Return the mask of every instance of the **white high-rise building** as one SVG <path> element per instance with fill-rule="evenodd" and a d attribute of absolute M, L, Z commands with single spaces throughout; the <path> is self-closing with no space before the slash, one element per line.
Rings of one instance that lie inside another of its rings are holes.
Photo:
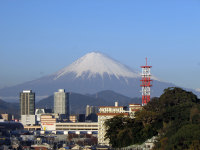
<path fill-rule="evenodd" d="M 64 89 L 59 89 L 57 93 L 56 91 L 54 94 L 54 113 L 58 114 L 60 115 L 62 119 L 69 119 L 69 93 L 66 93 Z"/>

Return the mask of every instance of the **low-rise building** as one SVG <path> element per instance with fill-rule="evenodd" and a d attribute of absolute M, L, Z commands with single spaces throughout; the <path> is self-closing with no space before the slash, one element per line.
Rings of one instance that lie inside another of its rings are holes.
<path fill-rule="evenodd" d="M 98 123 L 96 122 L 58 122 L 57 119 L 59 117 L 54 114 L 49 115 L 45 114 L 44 114 L 42 115 L 41 116 L 41 130 L 52 131 L 66 131 L 65 133 L 71 132 L 72 131 L 77 132 L 77 133 L 82 131 L 93 132 L 98 132 Z"/>
<path fill-rule="evenodd" d="M 70 115 L 69 118 L 70 121 L 73 122 L 77 122 L 78 120 L 78 119 L 77 115 Z"/>
<path fill-rule="evenodd" d="M 36 116 L 34 115 L 21 115 L 21 123 L 24 125 L 35 125 L 36 123 Z"/>
<path fill-rule="evenodd" d="M 36 123 L 39 124 L 40 124 L 40 118 L 42 114 L 45 114 L 52 113 L 52 110 L 50 109 L 45 109 L 41 108 L 43 109 L 37 108 L 35 111 L 36 119 Z"/>
<path fill-rule="evenodd" d="M 50 114 L 42 114 L 40 120 L 41 118 L 41 129 L 44 130 L 54 130 L 57 128 L 55 128 L 57 117 L 56 115 Z"/>
<path fill-rule="evenodd" d="M 136 112 L 142 109 L 142 105 L 140 104 L 129 104 L 129 114 L 131 118 L 133 118 L 135 114 L 135 112 Z"/>
<path fill-rule="evenodd" d="M 59 131 L 59 130 L 64 131 L 81 131 L 79 132 L 84 131 L 89 131 L 93 132 L 93 131 L 97 132 L 98 130 L 98 123 L 96 122 L 74 122 L 76 123 L 68 122 L 64 122 L 62 123 L 56 123 L 56 130 Z"/>
<path fill-rule="evenodd" d="M 74 122 L 85 122 L 85 114 L 73 114 L 75 115 L 70 115 L 69 120 L 69 121 Z"/>
<path fill-rule="evenodd" d="M 11 114 L 3 113 L 5 114 L 1 114 L 2 119 L 4 119 L 6 121 L 11 121 L 12 119 L 12 115 Z"/>

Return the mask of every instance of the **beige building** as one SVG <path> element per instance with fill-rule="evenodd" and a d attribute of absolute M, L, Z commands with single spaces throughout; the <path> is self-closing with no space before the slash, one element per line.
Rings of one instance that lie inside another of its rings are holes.
<path fill-rule="evenodd" d="M 117 115 L 121 115 L 134 117 L 135 112 L 141 109 L 143 107 L 139 104 L 130 104 L 128 108 L 123 106 L 118 106 L 118 102 L 115 102 L 115 106 L 103 106 L 99 107 L 98 119 L 98 144 L 103 145 L 109 145 L 109 141 L 107 138 L 105 141 L 104 137 L 105 139 L 106 130 L 104 124 L 107 119 L 110 119 Z"/>
<path fill-rule="evenodd" d="M 12 119 L 12 115 L 10 114 L 4 113 L 6 114 L 1 114 L 2 119 L 6 121 L 11 121 Z"/>
<path fill-rule="evenodd" d="M 40 119 L 41 121 L 41 129 L 44 130 L 55 130 L 56 128 L 55 129 L 56 121 L 58 116 L 51 114 L 42 114 Z"/>
<path fill-rule="evenodd" d="M 142 105 L 140 104 L 129 104 L 129 114 L 131 118 L 133 118 L 135 114 L 135 112 L 136 112 L 142 109 Z"/>
<path fill-rule="evenodd" d="M 88 133 L 90 132 L 92 133 L 93 131 L 97 132 L 98 130 L 98 123 L 96 122 L 57 122 L 58 116 L 59 115 L 53 114 L 42 114 L 41 117 L 41 130 L 53 131 L 57 132 L 58 131 L 64 131 L 64 133 L 69 133 L 67 132 L 73 131 L 77 133 L 79 133 L 81 131 L 87 131 Z"/>
<path fill-rule="evenodd" d="M 116 101 L 115 106 L 103 106 L 99 107 L 99 113 L 97 114 L 98 116 L 98 144 L 103 145 L 109 145 L 109 140 L 107 139 L 105 140 L 106 129 L 104 125 L 105 121 L 108 119 L 110 119 L 117 115 L 124 115 L 128 116 L 128 112 L 126 107 L 120 106 L 119 107 L 117 102 Z"/>
<path fill-rule="evenodd" d="M 77 115 L 70 115 L 69 120 L 72 122 L 78 122 L 78 118 Z"/>

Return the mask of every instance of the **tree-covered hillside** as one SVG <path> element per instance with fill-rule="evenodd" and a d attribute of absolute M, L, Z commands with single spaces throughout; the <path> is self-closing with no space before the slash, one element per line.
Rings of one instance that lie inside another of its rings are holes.
<path fill-rule="evenodd" d="M 200 101 L 197 96 L 190 92 L 185 91 L 180 88 L 169 88 L 164 90 L 164 93 L 158 98 L 153 98 L 142 110 L 137 112 L 134 119 L 128 118 L 121 116 L 117 116 L 111 119 L 106 121 L 105 124 L 107 127 L 107 131 L 106 138 L 110 138 L 110 143 L 114 147 L 124 147 L 135 144 L 141 144 L 147 140 L 154 136 L 158 136 L 154 149 L 157 150 L 177 150 L 189 149 L 191 150 L 200 149 Z"/>

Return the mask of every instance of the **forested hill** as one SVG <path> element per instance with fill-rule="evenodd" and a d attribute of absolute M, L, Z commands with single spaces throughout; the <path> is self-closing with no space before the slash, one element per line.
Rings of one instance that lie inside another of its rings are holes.
<path fill-rule="evenodd" d="M 162 150 L 160 149 L 168 150 L 177 149 L 175 150 L 192 149 L 200 149 L 200 101 L 197 96 L 190 92 L 185 91 L 180 88 L 167 88 L 164 92 L 159 98 L 153 98 L 141 111 L 137 112 L 134 119 L 129 118 L 125 118 L 122 116 L 117 116 L 107 121 L 106 124 L 108 128 L 107 132 L 106 137 L 110 139 L 110 143 L 111 143 L 113 147 L 124 147 L 135 144 L 141 144 L 156 135 L 158 138 L 154 148 L 156 150 Z"/>
<path fill-rule="evenodd" d="M 10 103 L 0 99 L 0 114 L 5 113 L 7 113 L 15 115 L 16 118 L 19 118 L 19 103 Z"/>

